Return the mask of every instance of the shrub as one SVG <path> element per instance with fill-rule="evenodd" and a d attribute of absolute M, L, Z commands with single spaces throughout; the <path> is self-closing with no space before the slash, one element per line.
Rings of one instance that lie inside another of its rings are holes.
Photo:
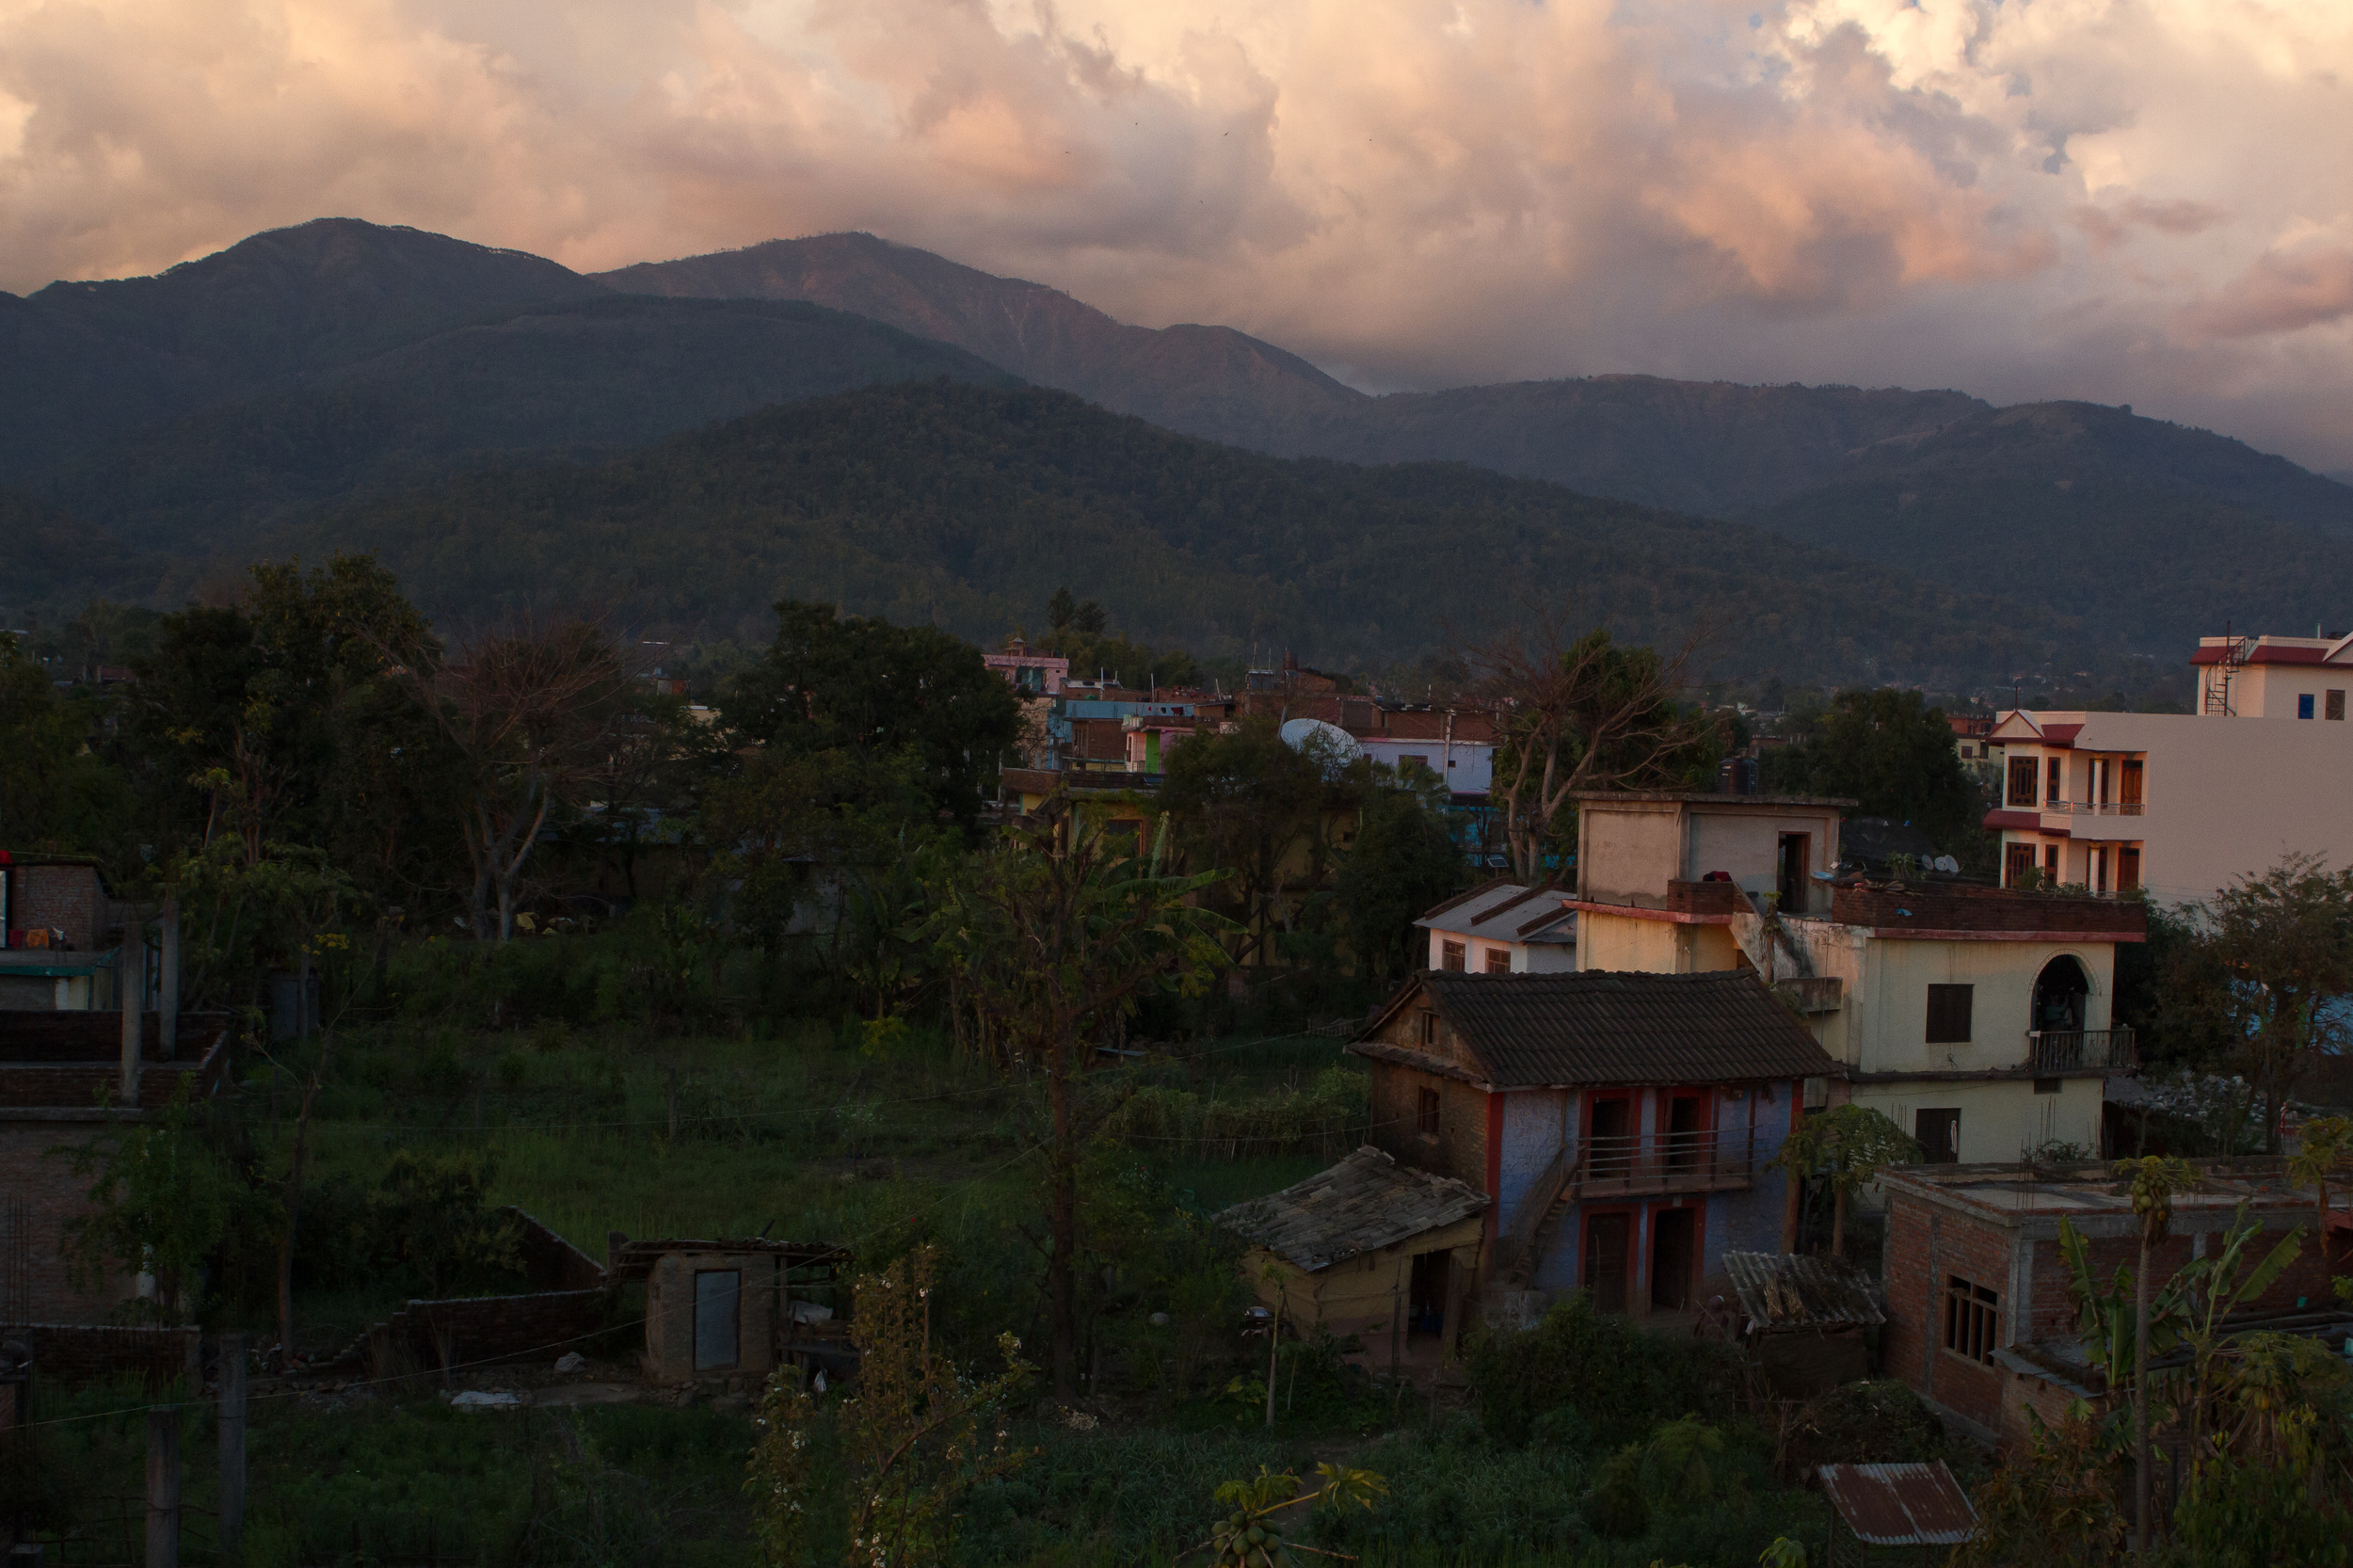
<path fill-rule="evenodd" d="M 1624 1318 L 1598 1313 L 1581 1290 L 1561 1300 L 1534 1330 L 1481 1333 L 1470 1341 L 1467 1370 L 1487 1430 L 1513 1445 L 1528 1443 L 1540 1415 L 1569 1405 L 1579 1410 L 1595 1441 L 1609 1448 L 1645 1439 L 1661 1415 L 1687 1414 L 1720 1421 L 1732 1411 L 1742 1373 L 1737 1354 L 1725 1346 L 1648 1334 Z"/>

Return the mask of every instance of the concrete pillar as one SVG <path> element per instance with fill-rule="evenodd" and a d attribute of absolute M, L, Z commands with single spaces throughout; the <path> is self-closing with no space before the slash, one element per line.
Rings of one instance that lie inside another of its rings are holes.
<path fill-rule="evenodd" d="M 164 1060 L 176 1060 L 176 1021 L 179 1009 L 180 930 L 179 910 L 176 896 L 164 900 L 160 915 L 158 1009 L 159 1013 L 160 1054 Z"/>
<path fill-rule="evenodd" d="M 136 909 L 126 912 L 124 932 L 119 953 L 118 976 L 121 1012 L 121 1048 L 120 1098 L 124 1107 L 138 1107 L 143 1059 L 143 1013 L 146 986 L 143 922 Z"/>
<path fill-rule="evenodd" d="M 177 1412 L 171 1405 L 149 1406 L 146 1478 L 146 1568 L 178 1568 L 181 1495 L 181 1470 Z"/>
<path fill-rule="evenodd" d="M 218 1414 L 218 1535 L 221 1561 L 232 1564 L 241 1561 L 241 1546 L 246 1488 L 246 1406 L 247 1400 L 246 1336 L 229 1333 L 220 1338 L 220 1385 Z"/>

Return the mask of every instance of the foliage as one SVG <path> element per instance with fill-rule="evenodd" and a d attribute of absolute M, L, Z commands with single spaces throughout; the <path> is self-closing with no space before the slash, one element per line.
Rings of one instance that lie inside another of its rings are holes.
<path fill-rule="evenodd" d="M 849 1529 L 843 1562 L 861 1568 L 946 1563 L 961 1498 L 978 1485 L 1010 1475 L 1028 1456 L 1008 1447 L 1000 1411 L 1027 1382 L 1031 1368 L 1017 1359 L 1019 1342 L 1008 1332 L 999 1341 L 1007 1370 L 987 1381 L 974 1381 L 935 1348 L 931 1307 L 940 1260 L 936 1249 L 925 1245 L 881 1272 L 857 1280 L 851 1335 L 861 1354 L 856 1392 L 828 1405 L 788 1368 L 772 1378 L 761 1406 L 745 1490 L 752 1497 L 770 1562 L 798 1568 L 817 1523 L 810 1513 L 822 1426 L 829 1427 L 846 1480 Z"/>
<path fill-rule="evenodd" d="M 1104 1135 L 1110 1139 L 1136 1144 L 1164 1159 L 1193 1153 L 1220 1157 L 1306 1152 L 1336 1159 L 1362 1144 L 1369 1127 L 1369 1083 L 1364 1072 L 1335 1064 L 1317 1074 L 1305 1086 L 1225 1097 L 1210 1096 L 1160 1085 L 1141 1088 L 1105 1123 Z"/>
<path fill-rule="evenodd" d="M 2078 1306 L 2078 1328 L 2087 1358 L 2119 1389 L 2131 1384 L 2140 1315 L 2137 1307 L 2137 1273 L 2130 1266 L 2119 1264 L 2105 1288 L 2098 1281 L 2084 1239 L 2069 1219 L 2061 1217 L 2059 1246 L 2070 1271 L 2069 1292 Z M 2161 1354 L 2179 1344 L 2188 1307 L 2177 1281 L 2169 1281 L 2150 1301 L 2147 1315 L 2151 1352 Z"/>
<path fill-rule="evenodd" d="M 745 737 L 790 755 L 839 750 L 863 761 L 903 754 L 911 776 L 933 808 L 968 824 L 974 819 L 1002 755 L 1017 739 L 1020 703 L 1003 679 L 986 667 L 978 650 L 934 625 L 896 626 L 882 618 L 840 617 L 835 606 L 785 600 L 774 606 L 779 623 L 775 640 L 762 663 L 734 679 L 722 700 L 726 721 Z"/>
<path fill-rule="evenodd" d="M 1834 1193 L 1833 1256 L 1843 1256 L 1845 1220 L 1852 1194 L 1877 1178 L 1879 1173 L 1889 1166 L 1915 1162 L 1922 1157 L 1920 1144 L 1880 1111 L 1849 1102 L 1803 1118 L 1783 1145 L 1771 1164 L 1796 1177 L 1826 1179 Z"/>
<path fill-rule="evenodd" d="M 273 1221 L 269 1204 L 246 1182 L 198 1120 L 190 1091 L 196 1074 L 181 1074 L 173 1096 L 159 1112 L 84 1144 L 57 1151 L 78 1176 L 94 1178 L 88 1192 L 90 1210 L 66 1223 L 67 1257 L 76 1288 L 95 1295 L 121 1275 L 152 1275 L 157 1307 L 174 1320 L 189 1320 L 201 1309 L 204 1269 L 234 1225 L 266 1230 Z"/>
<path fill-rule="evenodd" d="M 1504 815 L 1506 845 L 1517 877 L 1530 884 L 1545 880 L 1552 864 L 1574 854 L 1572 798 L 1579 791 L 1658 787 L 1711 777 L 1722 747 L 1713 725 L 1676 696 L 1689 680 L 1693 643 L 1663 657 L 1654 648 L 1621 648 L 1599 627 L 1563 645 L 1555 629 L 1537 638 L 1500 641 L 1479 655 L 1488 671 L 1487 694 L 1503 710 L 1490 794 Z"/>
<path fill-rule="evenodd" d="M 1661 1410 L 1677 1410 L 1716 1420 L 1731 1410 L 1741 1374 L 1737 1357 L 1721 1345 L 1650 1335 L 1622 1317 L 1601 1314 L 1580 1290 L 1555 1304 L 1540 1325 L 1528 1331 L 1484 1331 L 1470 1337 L 1466 1360 L 1469 1378 L 1487 1428 L 1505 1443 L 1525 1444 L 1537 1432 L 1539 1418 L 1548 1412 L 1572 1405 L 1582 1415 L 1596 1442 L 1613 1448 L 1648 1436 Z"/>
<path fill-rule="evenodd" d="M 393 1153 L 372 1201 L 373 1228 L 380 1248 L 414 1272 L 428 1297 L 443 1297 L 467 1283 L 511 1274 L 520 1270 L 520 1224 L 514 1214 L 488 1209 L 485 1197 L 495 1176 L 496 1160 L 459 1156 L 438 1157 L 400 1150 Z"/>
<path fill-rule="evenodd" d="M 1422 934 L 1413 921 L 1459 889 L 1465 879 L 1465 856 L 1453 840 L 1444 815 L 1446 798 L 1442 781 L 1417 763 L 1405 766 L 1428 780 L 1424 786 L 1375 787 L 1366 792 L 1355 839 L 1342 854 L 1335 887 L 1336 899 L 1346 920 L 1358 971 L 1378 983 L 1422 966 L 1414 950 Z"/>
<path fill-rule="evenodd" d="M 1212 1568 L 1290 1568 L 1298 1560 L 1274 1516 L 1291 1508 L 1310 1505 L 1343 1513 L 1353 1505 L 1369 1512 L 1389 1487 L 1379 1473 L 1325 1463 L 1316 1468 L 1322 1484 L 1314 1492 L 1301 1495 L 1301 1480 L 1292 1472 L 1274 1473 L 1262 1465 L 1256 1477 L 1221 1483 L 1215 1495 L 1216 1502 L 1233 1505 L 1233 1512 L 1218 1520 L 1208 1544 Z"/>
<path fill-rule="evenodd" d="M 1177 842 L 1189 866 L 1203 871 L 1224 869 L 1246 936 L 1236 960 L 1267 963 L 1273 957 L 1273 926 L 1292 923 L 1299 894 L 1321 886 L 1334 850 L 1329 830 L 1333 815 L 1353 804 L 1340 785 L 1341 761 L 1314 746 L 1296 747 L 1285 743 L 1272 715 L 1246 718 L 1229 733 L 1198 736 L 1169 753 L 1158 799 L 1175 825 Z"/>
<path fill-rule="evenodd" d="M 1838 1385 L 1817 1394 L 1802 1404 L 1783 1410 L 1777 1424 L 1778 1468 L 1783 1476 L 1797 1480 L 1814 1475 L 1822 1464 L 1844 1463 L 1925 1463 L 1961 1455 L 1966 1450 L 1947 1434 L 1941 1420 L 1908 1384 L 1888 1378 Z"/>
<path fill-rule="evenodd" d="M 2353 990 L 2353 869 L 2329 872 L 2318 856 L 2296 852 L 2261 875 L 2244 876 L 2216 895 L 2204 909 L 2212 959 L 2229 976 L 2228 984 L 2207 993 L 2208 1003 L 2223 1022 L 2245 1072 L 2265 1096 L 2266 1150 L 2279 1152 L 2280 1118 L 2287 1098 L 2314 1057 L 2346 1044 L 2346 1025 L 2334 1003 Z"/>
<path fill-rule="evenodd" d="M 132 802 L 120 776 L 91 752 L 88 743 L 97 719 L 87 701 L 64 698 L 18 637 L 0 632 L 0 840 L 18 849 L 111 854 L 120 851 Z"/>
<path fill-rule="evenodd" d="M 1766 787 L 1771 791 L 1855 799 L 1858 816 L 1884 818 L 1918 826 L 1942 852 L 1960 854 L 1978 839 L 1985 802 L 1960 762 L 1943 710 L 1929 706 L 1920 691 L 1883 686 L 1842 691 L 1796 744 L 1766 753 Z"/>
<path fill-rule="evenodd" d="M 1953 1558 L 1954 1568 L 2104 1568 L 2121 1560 L 2127 1522 L 2116 1500 L 2124 1453 L 2080 1400 L 2053 1428 L 2029 1410 L 2027 1441 L 2023 1449 L 1983 1480 L 1972 1494 L 1978 1526 Z"/>

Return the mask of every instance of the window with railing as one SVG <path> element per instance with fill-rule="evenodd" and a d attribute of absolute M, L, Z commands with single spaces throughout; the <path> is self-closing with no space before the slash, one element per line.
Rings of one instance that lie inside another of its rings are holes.
<path fill-rule="evenodd" d="M 1945 1295 L 1944 1347 L 1948 1351 L 1972 1360 L 1990 1363 L 1993 1351 L 1998 1346 L 1999 1293 L 1960 1276 L 1949 1276 Z"/>

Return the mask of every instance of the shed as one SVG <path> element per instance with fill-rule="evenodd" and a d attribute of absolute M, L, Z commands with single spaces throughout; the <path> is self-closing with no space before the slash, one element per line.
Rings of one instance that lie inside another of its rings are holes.
<path fill-rule="evenodd" d="M 839 1245 L 749 1239 L 627 1240 L 616 1234 L 609 1250 L 608 1276 L 615 1282 L 645 1281 L 646 1375 L 656 1384 L 682 1384 L 704 1380 L 763 1379 L 780 1364 L 818 1363 L 840 1374 L 850 1353 L 833 1287 L 851 1258 Z M 795 1308 L 796 1302 L 822 1305 L 824 1316 Z"/>
<path fill-rule="evenodd" d="M 1817 1473 L 1833 1511 L 1825 1568 L 1864 1568 L 1869 1564 L 1939 1561 L 1971 1536 L 1977 1523 L 1974 1508 L 1943 1460 L 1923 1464 L 1838 1464 L 1822 1465 Z"/>
<path fill-rule="evenodd" d="M 1222 1224 L 1252 1244 L 1245 1264 L 1261 1301 L 1296 1331 L 1320 1325 L 1337 1336 L 1357 1335 L 1372 1363 L 1401 1371 L 1408 1361 L 1439 1362 L 1452 1359 L 1482 1247 L 1487 1196 L 1460 1180 L 1398 1164 L 1387 1153 L 1365 1145 L 1327 1169 L 1280 1192 L 1233 1207 L 1218 1216 Z"/>
<path fill-rule="evenodd" d="M 1776 1391 L 1789 1398 L 1802 1398 L 1870 1375 L 1870 1334 L 1886 1320 L 1868 1276 L 1856 1266 L 1842 1259 L 1727 1251 L 1722 1264 L 1745 1316 L 1744 1333 L 1753 1355 Z"/>

